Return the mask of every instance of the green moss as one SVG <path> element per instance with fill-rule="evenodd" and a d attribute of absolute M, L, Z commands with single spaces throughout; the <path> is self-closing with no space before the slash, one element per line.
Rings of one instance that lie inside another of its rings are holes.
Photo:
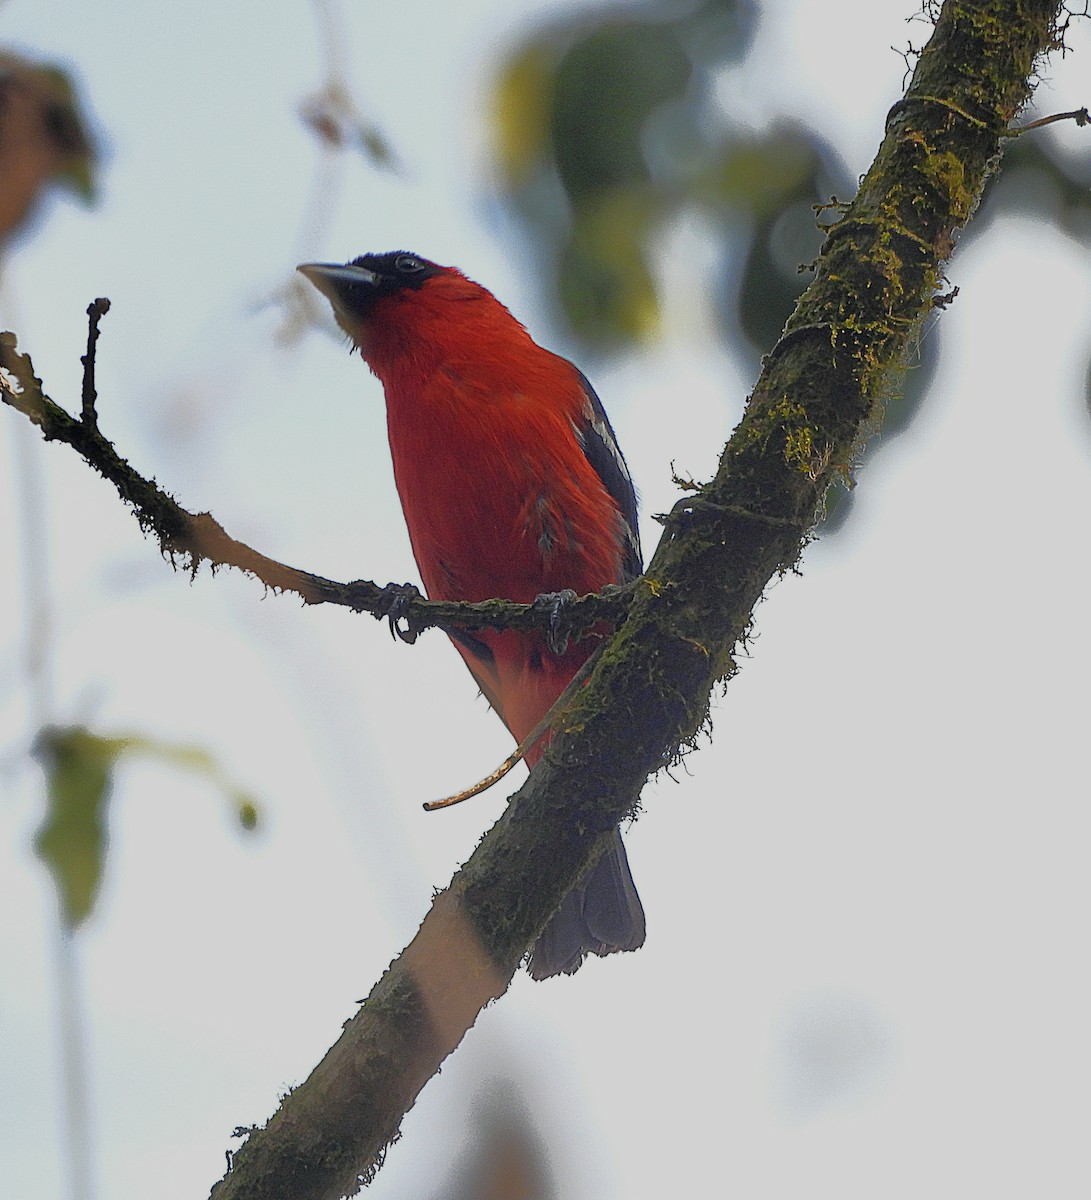
<path fill-rule="evenodd" d="M 790 466 L 807 473 L 812 473 L 815 464 L 814 453 L 813 431 L 808 425 L 786 426 L 785 433 L 784 460 Z"/>
<path fill-rule="evenodd" d="M 736 446 L 741 456 L 750 453 L 764 454 L 777 440 L 781 445 L 781 459 L 791 469 L 808 473 L 813 472 L 815 459 L 815 435 L 806 406 L 799 401 L 790 399 L 788 395 L 782 395 L 779 400 L 751 414 L 751 418 L 737 433 Z"/>

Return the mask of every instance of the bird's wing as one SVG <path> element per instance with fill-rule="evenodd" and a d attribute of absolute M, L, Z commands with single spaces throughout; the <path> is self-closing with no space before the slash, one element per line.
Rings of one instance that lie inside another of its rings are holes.
<path fill-rule="evenodd" d="M 624 524 L 623 535 L 625 542 L 622 568 L 623 578 L 618 582 L 625 582 L 638 576 L 643 570 L 638 526 L 637 497 L 633 481 L 601 401 L 586 376 L 577 371 L 588 405 L 588 420 L 576 431 L 581 447 L 586 457 L 619 509 Z"/>

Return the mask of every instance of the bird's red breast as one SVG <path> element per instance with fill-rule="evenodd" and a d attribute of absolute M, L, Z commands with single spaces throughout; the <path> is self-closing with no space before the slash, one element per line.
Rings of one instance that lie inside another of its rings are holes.
<path fill-rule="evenodd" d="M 496 596 L 527 603 L 541 593 L 570 588 L 583 595 L 621 579 L 623 516 L 579 444 L 578 430 L 588 425 L 592 412 L 578 372 L 569 362 L 539 347 L 509 312 L 487 291 L 456 273 L 443 273 L 428 280 L 419 291 L 380 299 L 368 338 L 368 361 L 386 390 L 389 435 L 396 481 L 415 553 L 429 595 L 435 598 L 481 600 Z"/>

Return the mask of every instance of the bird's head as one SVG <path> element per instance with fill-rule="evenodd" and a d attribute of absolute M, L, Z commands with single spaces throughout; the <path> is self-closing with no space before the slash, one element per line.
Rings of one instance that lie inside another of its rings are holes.
<path fill-rule="evenodd" d="M 304 263 L 297 268 L 331 303 L 337 323 L 355 341 L 363 325 L 368 323 L 377 305 L 385 298 L 422 289 L 431 279 L 452 271 L 404 250 L 380 254 L 363 255 L 346 264 Z"/>
<path fill-rule="evenodd" d="M 454 267 L 444 267 L 406 250 L 360 256 L 345 264 L 305 263 L 296 268 L 330 301 L 337 323 L 372 366 L 411 345 L 418 354 L 423 343 L 443 338 L 444 329 L 452 329 L 468 321 L 476 323 L 501 315 L 515 325 L 515 321 L 491 294 Z"/>
<path fill-rule="evenodd" d="M 416 386 L 439 371 L 456 374 L 465 381 L 477 379 L 476 389 L 486 392 L 493 390 L 489 375 L 501 363 L 507 373 L 527 379 L 544 370 L 542 353 L 524 327 L 492 293 L 454 267 L 442 266 L 406 250 L 360 256 L 345 264 L 305 263 L 297 269 L 330 300 L 337 323 L 387 390 L 388 397 L 410 385 Z"/>

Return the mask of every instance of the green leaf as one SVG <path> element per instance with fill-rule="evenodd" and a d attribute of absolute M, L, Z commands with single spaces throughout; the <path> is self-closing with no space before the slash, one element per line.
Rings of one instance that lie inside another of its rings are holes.
<path fill-rule="evenodd" d="M 654 198 L 642 189 L 618 189 L 602 193 L 595 202 L 584 203 L 574 212 L 571 237 L 562 248 L 559 263 L 559 289 L 566 316 L 572 328 L 585 342 L 603 349 L 629 341 L 648 339 L 658 331 L 660 314 L 657 291 L 646 256 L 646 246 L 655 221 Z"/>
<path fill-rule="evenodd" d="M 102 739 L 83 727 L 50 728 L 41 733 L 35 751 L 46 772 L 48 803 L 46 816 L 35 837 L 35 851 L 49 868 L 58 891 L 63 922 L 68 931 L 73 931 L 90 915 L 99 891 L 107 842 L 106 809 L 112 787 L 112 772 L 127 739 Z"/>
<path fill-rule="evenodd" d="M 508 189 L 519 189 L 549 157 L 549 123 L 553 92 L 553 73 L 557 54 L 549 41 L 531 42 L 510 59 L 495 82 L 489 105 L 489 117 L 492 127 L 492 139 L 497 159 Z"/>
<path fill-rule="evenodd" d="M 716 161 L 710 162 L 703 188 L 706 200 L 722 204 L 753 217 L 769 218 L 793 198 L 812 195 L 824 148 L 811 132 L 792 122 L 781 122 L 764 135 L 726 138 Z"/>
<path fill-rule="evenodd" d="M 556 73 L 551 128 L 554 157 L 562 183 L 574 203 L 600 190 L 641 185 L 649 176 L 641 138 L 650 113 L 667 101 L 683 97 L 692 76 L 692 63 L 670 27 L 638 22 L 615 21 L 601 25 L 573 45 L 564 56 Z"/>

